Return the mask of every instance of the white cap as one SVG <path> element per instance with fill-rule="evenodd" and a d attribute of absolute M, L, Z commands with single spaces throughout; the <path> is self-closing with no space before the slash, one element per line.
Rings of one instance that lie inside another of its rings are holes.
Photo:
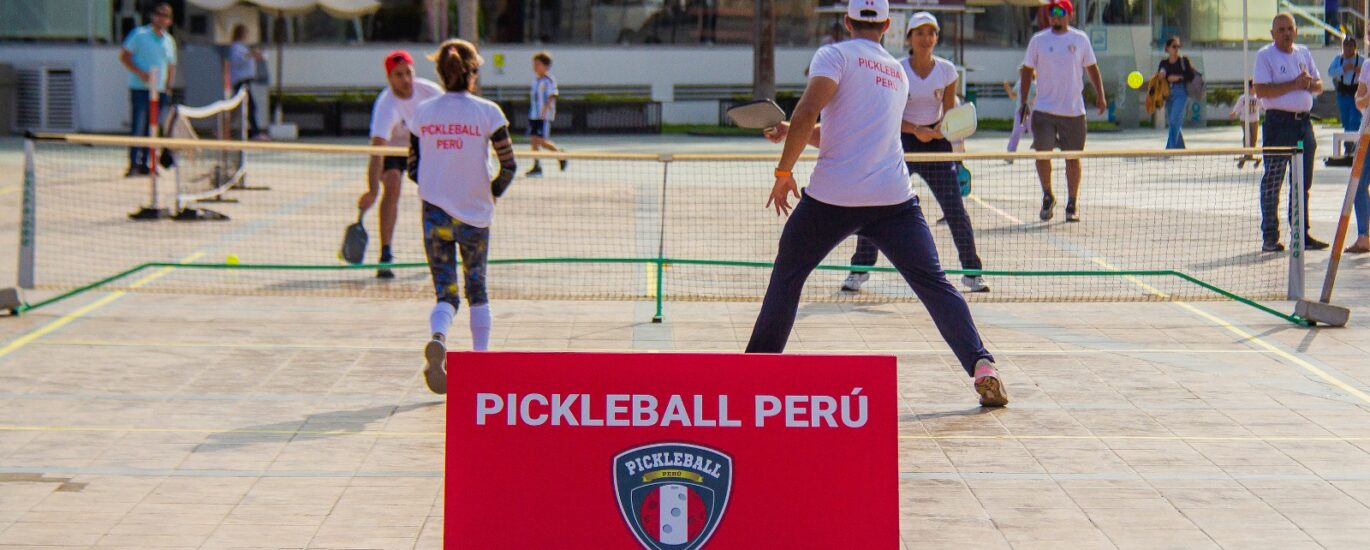
<path fill-rule="evenodd" d="M 940 26 L 934 15 L 926 11 L 921 11 L 913 14 L 909 19 L 905 34 L 906 34 L 921 26 L 930 25 L 936 29 L 940 30 Z"/>
<path fill-rule="evenodd" d="M 889 19 L 889 4 L 888 0 L 849 0 L 847 11 L 847 16 L 854 20 L 868 22 L 883 22 Z"/>

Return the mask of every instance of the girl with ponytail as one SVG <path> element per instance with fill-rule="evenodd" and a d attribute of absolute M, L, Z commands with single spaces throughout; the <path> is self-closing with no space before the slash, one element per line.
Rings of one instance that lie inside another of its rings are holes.
<path fill-rule="evenodd" d="M 517 169 L 505 115 L 498 105 L 472 93 L 483 60 L 472 43 L 458 39 L 444 41 L 429 59 L 436 63 L 438 76 L 446 93 L 421 104 L 408 124 L 411 134 L 408 168 L 410 178 L 419 183 L 425 247 L 437 301 L 430 315 L 431 339 L 425 349 L 425 380 L 430 390 L 441 395 L 446 392 L 446 368 L 447 334 L 460 302 L 455 255 L 460 254 L 464 292 L 470 310 L 470 328 L 474 351 L 487 350 L 492 320 L 486 288 L 486 271 L 490 233 L 496 199 L 507 190 Z M 492 174 L 487 160 L 492 144 L 500 162 L 498 172 Z"/>

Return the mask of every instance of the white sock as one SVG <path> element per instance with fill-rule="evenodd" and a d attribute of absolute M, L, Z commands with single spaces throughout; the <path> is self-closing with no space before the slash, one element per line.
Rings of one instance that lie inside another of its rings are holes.
<path fill-rule="evenodd" d="M 432 333 L 442 334 L 446 338 L 449 329 L 456 312 L 456 308 L 448 302 L 437 302 L 430 314 L 430 327 Z"/>
<path fill-rule="evenodd" d="M 470 327 L 473 343 L 473 349 L 476 351 L 486 351 L 488 348 L 492 322 L 491 314 L 488 303 L 469 307 L 470 321 Z"/>

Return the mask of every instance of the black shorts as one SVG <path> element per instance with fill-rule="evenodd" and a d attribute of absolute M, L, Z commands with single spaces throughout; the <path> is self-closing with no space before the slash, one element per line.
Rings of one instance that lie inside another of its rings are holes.
<path fill-rule="evenodd" d="M 532 137 L 538 137 L 546 139 L 550 137 L 550 121 L 542 119 L 530 119 L 528 122 L 527 136 Z"/>
<path fill-rule="evenodd" d="M 392 170 L 397 170 L 402 173 L 406 171 L 408 159 L 402 156 L 387 156 L 383 158 L 382 173 Z"/>

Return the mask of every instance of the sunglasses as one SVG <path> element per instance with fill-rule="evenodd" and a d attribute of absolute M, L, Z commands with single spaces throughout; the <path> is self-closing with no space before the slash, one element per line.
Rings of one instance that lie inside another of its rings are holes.
<path fill-rule="evenodd" d="M 1058 6 L 1054 6 L 1049 9 L 1049 14 L 1054 17 L 1064 17 L 1068 15 L 1068 12 L 1062 7 Z"/>

